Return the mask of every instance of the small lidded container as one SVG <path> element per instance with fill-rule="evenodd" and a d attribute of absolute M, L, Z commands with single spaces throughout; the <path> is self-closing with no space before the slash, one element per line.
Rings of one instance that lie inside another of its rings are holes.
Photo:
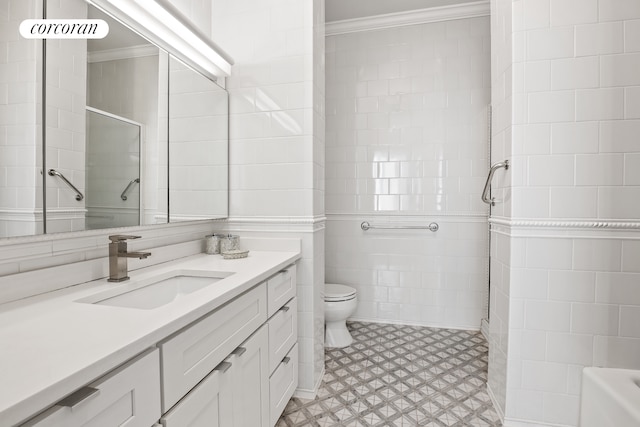
<path fill-rule="evenodd" d="M 226 252 L 232 251 L 236 251 L 240 249 L 239 239 L 239 235 L 233 235 L 229 234 L 220 239 L 220 253 L 224 254 Z"/>

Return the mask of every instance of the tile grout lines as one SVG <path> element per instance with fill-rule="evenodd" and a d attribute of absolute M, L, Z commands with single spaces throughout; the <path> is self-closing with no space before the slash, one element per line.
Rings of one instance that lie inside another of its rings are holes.
<path fill-rule="evenodd" d="M 357 322 L 348 322 L 354 340 L 353 345 L 343 349 L 326 349 L 325 354 L 326 371 L 316 400 L 291 399 L 276 427 L 330 426 L 378 427 L 382 426 L 477 427 L 497 427 L 501 425 L 486 390 L 488 346 L 479 332 Z"/>

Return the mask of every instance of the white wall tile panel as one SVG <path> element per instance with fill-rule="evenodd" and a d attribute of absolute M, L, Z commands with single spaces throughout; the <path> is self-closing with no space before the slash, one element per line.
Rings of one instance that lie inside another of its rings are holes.
<path fill-rule="evenodd" d="M 625 96 L 624 113 L 624 119 L 636 119 L 640 118 L 640 87 L 636 86 L 634 87 L 625 88 L 624 92 Z"/>
<path fill-rule="evenodd" d="M 600 58 L 600 83 L 601 87 L 624 87 L 640 85 L 640 77 L 637 71 L 640 67 L 640 53 L 626 53 L 619 55 L 605 55 Z"/>
<path fill-rule="evenodd" d="M 625 52 L 635 52 L 640 51 L 640 20 L 629 20 L 625 22 Z"/>
<path fill-rule="evenodd" d="M 492 246 L 496 245 L 491 263 L 491 294 L 489 387 L 497 406 L 505 412 L 506 425 L 577 425 L 582 367 L 603 366 L 637 369 L 640 351 L 637 329 L 640 296 L 638 260 L 640 245 L 634 231 L 609 233 L 602 229 L 559 227 L 563 222 L 621 220 L 635 223 L 640 216 L 637 146 L 637 119 L 640 115 L 640 85 L 633 70 L 637 69 L 638 2 L 623 0 L 550 0 L 534 10 L 526 0 L 493 0 L 492 5 L 492 76 L 493 132 L 492 159 L 510 158 L 512 166 L 504 180 L 495 179 L 493 192 L 501 196 L 491 215 L 514 223 L 510 226 L 493 225 Z M 528 227 L 518 223 L 532 220 Z"/>
<path fill-rule="evenodd" d="M 575 27 L 575 52 L 576 56 L 602 55 L 620 53 L 624 51 L 624 43 L 623 22 L 608 22 L 604 23 L 584 25 L 579 25 Z M 610 0 L 609 3 L 614 2 Z"/>
<path fill-rule="evenodd" d="M 549 216 L 552 218 L 592 218 L 597 216 L 597 188 L 593 187 L 551 187 L 549 195 Z"/>
<path fill-rule="evenodd" d="M 640 152 L 640 147 L 637 142 L 637 136 L 640 131 L 640 120 L 617 120 L 615 121 L 604 121 L 600 122 L 599 145 L 599 151 L 603 153 L 613 152 L 618 153 L 627 153 Z"/>
<path fill-rule="evenodd" d="M 546 28 L 527 32 L 526 59 L 532 61 L 546 59 L 564 58 L 573 56 L 574 48 L 574 31 L 572 27 L 558 27 L 556 28 Z"/>
<path fill-rule="evenodd" d="M 599 60 L 599 56 L 587 56 L 587 57 L 563 59 L 552 61 L 551 66 L 551 89 L 556 90 L 590 88 L 595 88 L 599 87 L 600 79 Z"/>
<path fill-rule="evenodd" d="M 63 174 L 84 194 L 86 190 L 85 185 L 85 133 L 87 86 L 87 40 L 75 40 L 61 39 L 59 40 L 48 40 L 46 54 L 46 74 L 47 110 L 45 130 L 47 136 L 46 163 L 45 167 L 57 169 Z M 85 230 L 85 201 L 77 201 L 73 192 L 56 177 L 48 177 L 47 186 L 46 209 L 51 212 L 47 219 L 47 233 Z M 79 0 L 47 4 L 47 18 L 87 18 L 87 4 Z M 55 213 L 60 210 L 72 213 L 61 217 Z"/>
<path fill-rule="evenodd" d="M 572 25 L 594 23 L 598 21 L 598 0 L 552 0 L 550 7 L 550 24 L 555 27 L 568 25 Z"/>
<path fill-rule="evenodd" d="M 620 21 L 638 19 L 640 18 L 640 4 L 634 0 L 608 0 L 599 2 L 599 21 Z"/>
<path fill-rule="evenodd" d="M 259 228 L 268 229 L 269 219 L 276 221 L 301 219 L 307 223 L 323 216 L 325 208 L 325 161 L 324 2 L 319 0 L 276 0 L 267 2 L 256 0 L 237 2 L 216 0 L 211 3 L 212 38 L 234 58 L 233 74 L 225 80 L 230 94 L 230 145 L 229 150 L 230 218 L 256 219 Z M 310 300 L 299 314 L 302 325 L 314 325 L 310 335 L 300 328 L 300 390 L 312 392 L 323 375 L 323 342 L 324 237 L 316 235 L 304 240 L 298 290 Z M 328 103 L 329 110 L 342 107 Z"/>
<path fill-rule="evenodd" d="M 602 88 L 600 89 L 588 89 L 576 91 L 576 109 L 575 116 L 577 121 L 612 120 L 623 119 L 624 113 L 624 92 L 622 88 Z"/>
<path fill-rule="evenodd" d="M 478 328 L 486 295 L 485 274 L 486 236 L 483 232 L 485 225 L 481 219 L 471 223 L 464 219 L 453 221 L 444 217 L 432 219 L 439 223 L 441 228 L 438 232 L 402 230 L 377 230 L 361 231 L 360 224 L 365 217 L 349 216 L 330 216 L 327 223 L 326 280 L 330 283 L 342 283 L 354 287 L 358 292 L 359 306 L 353 317 L 364 320 L 383 320 L 393 322 L 453 327 Z M 380 224 L 398 224 L 398 218 L 376 216 L 373 220 Z M 422 223 L 421 218 L 403 218 L 404 222 L 415 224 Z"/>
<path fill-rule="evenodd" d="M 354 286 L 359 291 L 359 306 L 354 317 L 360 319 L 456 327 L 478 328 L 486 295 L 486 234 L 481 219 L 487 208 L 479 200 L 487 168 L 486 125 L 486 105 L 489 100 L 489 87 L 484 77 L 489 75 L 488 18 L 476 18 L 327 37 L 327 195 L 327 280 Z M 365 233 L 358 227 L 364 219 L 373 223 L 424 223 L 417 215 L 425 215 L 442 225 L 438 233 L 372 230 Z M 455 221 L 441 214 L 462 214 Z"/>
<path fill-rule="evenodd" d="M 599 148 L 599 139 L 598 135 L 599 129 L 599 122 L 575 122 L 559 123 L 551 125 L 551 153 L 556 154 L 591 153 L 597 153 Z"/>

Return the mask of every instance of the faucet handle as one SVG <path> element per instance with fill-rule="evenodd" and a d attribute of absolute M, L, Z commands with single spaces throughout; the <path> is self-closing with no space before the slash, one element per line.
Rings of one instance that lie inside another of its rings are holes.
<path fill-rule="evenodd" d="M 141 238 L 141 236 L 127 235 L 112 235 L 107 237 L 113 242 L 116 243 L 116 242 L 120 242 L 128 240 Z"/>

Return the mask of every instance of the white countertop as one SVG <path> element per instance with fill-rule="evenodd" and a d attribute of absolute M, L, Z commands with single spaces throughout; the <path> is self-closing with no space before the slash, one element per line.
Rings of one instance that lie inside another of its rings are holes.
<path fill-rule="evenodd" d="M 123 283 L 110 283 L 103 279 L 90 282 L 0 306 L 0 425 L 12 425 L 24 421 L 79 388 L 84 386 L 175 332 L 254 286 L 298 259 L 300 252 L 271 252 L 251 251 L 247 259 L 225 260 L 220 256 L 201 254 L 139 270 L 130 273 L 131 280 Z M 132 286 L 135 282 L 177 269 L 203 270 L 233 272 L 229 277 L 168 304 L 151 310 L 125 308 L 76 302 L 76 300 L 117 287 Z"/>

